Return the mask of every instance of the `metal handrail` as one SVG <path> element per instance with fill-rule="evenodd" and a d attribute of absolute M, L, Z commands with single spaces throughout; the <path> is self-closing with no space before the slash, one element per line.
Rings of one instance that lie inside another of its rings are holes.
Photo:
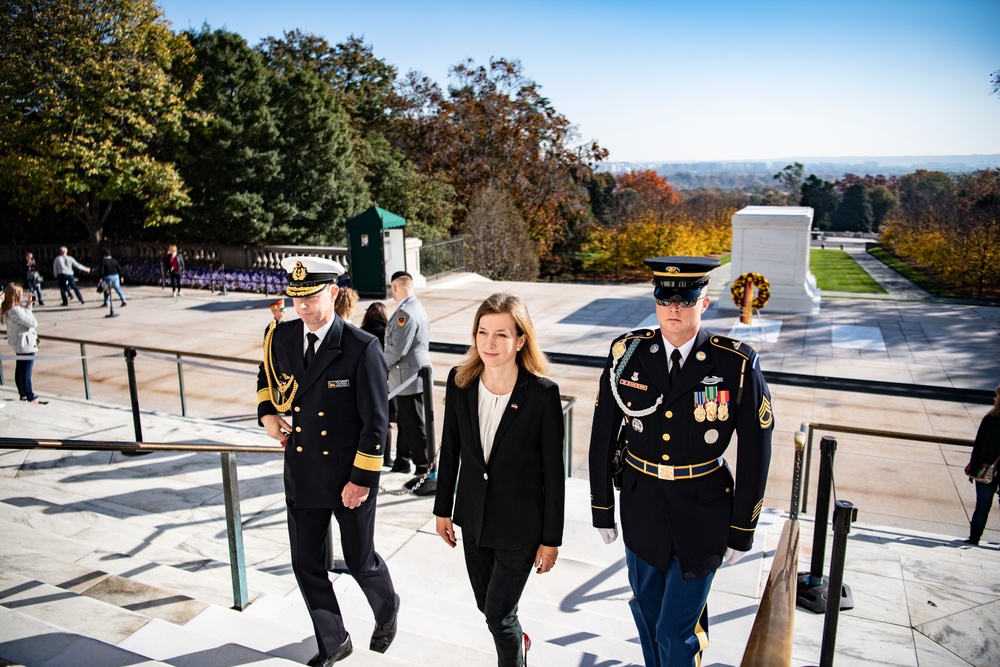
<path fill-rule="evenodd" d="M 800 528 L 798 521 L 789 518 L 784 525 L 768 578 L 753 624 L 740 667 L 782 667 L 791 664 L 793 645 L 793 635 Z"/>
<path fill-rule="evenodd" d="M 905 440 L 972 447 L 975 440 L 969 439 L 881 430 L 817 422 L 802 422 L 800 432 L 805 434 L 806 441 L 805 460 L 805 465 L 796 470 L 796 475 L 804 475 L 804 480 L 794 480 L 793 488 L 801 489 L 801 505 L 798 498 L 793 493 L 791 512 L 794 517 L 800 511 L 806 511 L 812 452 L 813 434 L 817 430 Z"/>

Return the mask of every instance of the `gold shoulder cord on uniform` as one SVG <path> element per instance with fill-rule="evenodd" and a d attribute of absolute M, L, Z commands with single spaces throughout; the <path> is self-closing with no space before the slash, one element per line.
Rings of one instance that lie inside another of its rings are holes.
<path fill-rule="evenodd" d="M 297 383 L 292 375 L 283 374 L 287 379 L 284 383 L 278 378 L 273 365 L 271 350 L 273 335 L 277 322 L 272 320 L 264 337 L 263 354 L 263 365 L 266 378 L 268 383 L 269 395 L 272 403 L 278 412 L 286 412 L 291 406 L 298 387 Z M 283 397 L 288 393 L 288 399 L 280 403 L 274 398 L 278 396 Z"/>

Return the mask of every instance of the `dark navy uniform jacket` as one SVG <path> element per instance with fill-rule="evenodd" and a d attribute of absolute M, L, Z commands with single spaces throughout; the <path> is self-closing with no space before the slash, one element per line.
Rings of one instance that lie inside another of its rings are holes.
<path fill-rule="evenodd" d="M 706 574 L 718 569 L 727 546 L 744 552 L 750 549 L 764 493 L 769 464 L 773 424 L 769 393 L 754 351 L 741 341 L 699 330 L 693 348 L 685 360 L 675 387 L 670 388 L 664 341 L 659 330 L 640 329 L 616 338 L 601 377 L 590 444 L 590 472 L 593 521 L 597 528 L 615 527 L 615 504 L 612 480 L 612 459 L 623 417 L 627 417 L 622 435 L 628 449 L 620 493 L 622 533 L 626 546 L 649 564 L 665 572 L 675 552 L 686 578 Z M 676 469 L 664 466 L 702 465 L 706 469 L 727 450 L 734 432 L 738 436 L 736 485 L 727 464 L 695 478 L 666 480 Z M 713 397 L 715 406 L 706 405 Z M 628 417 L 625 410 L 638 414 Z"/>
<path fill-rule="evenodd" d="M 303 324 L 301 320 L 277 323 L 271 342 L 271 358 L 276 371 L 295 378 L 295 394 L 290 407 L 293 429 L 285 448 L 284 478 L 286 498 L 297 508 L 334 508 L 342 506 L 341 493 L 348 480 L 363 487 L 378 488 L 387 430 L 387 372 L 383 352 L 377 339 L 336 316 L 324 340 L 318 344 L 316 354 L 306 370 L 303 359 Z M 262 364 L 258 377 L 258 417 L 277 413 Z"/>

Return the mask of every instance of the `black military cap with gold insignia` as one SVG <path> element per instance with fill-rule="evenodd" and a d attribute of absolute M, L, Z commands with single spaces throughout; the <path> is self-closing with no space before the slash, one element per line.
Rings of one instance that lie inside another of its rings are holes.
<path fill-rule="evenodd" d="M 345 273 L 344 267 L 338 262 L 326 258 L 306 256 L 294 256 L 281 259 L 281 265 L 289 274 L 289 281 L 286 290 L 286 294 L 291 297 L 305 297 L 319 292 L 329 284 L 336 283 L 340 275 Z"/>
<path fill-rule="evenodd" d="M 671 256 L 646 259 L 643 263 L 653 271 L 654 297 L 659 301 L 678 301 L 684 303 L 699 298 L 708 284 L 710 272 L 721 265 L 720 260 L 704 257 Z"/>

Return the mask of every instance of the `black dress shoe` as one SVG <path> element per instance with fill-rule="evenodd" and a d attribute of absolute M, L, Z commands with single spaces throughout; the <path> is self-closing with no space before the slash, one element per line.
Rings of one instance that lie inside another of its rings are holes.
<path fill-rule="evenodd" d="M 345 658 L 353 652 L 353 647 L 349 633 L 343 643 L 329 656 L 324 656 L 319 652 L 307 663 L 307 667 L 330 667 L 335 663 Z"/>
<path fill-rule="evenodd" d="M 383 625 L 376 625 L 375 629 L 372 635 L 370 645 L 370 650 L 374 652 L 383 653 L 387 650 L 396 636 L 397 628 L 397 620 L 400 601 L 398 594 L 395 597 L 396 611 L 393 615 L 390 621 Z"/>
<path fill-rule="evenodd" d="M 410 463 L 406 461 L 397 461 L 391 468 L 390 472 L 396 472 L 409 473 L 411 469 Z"/>

